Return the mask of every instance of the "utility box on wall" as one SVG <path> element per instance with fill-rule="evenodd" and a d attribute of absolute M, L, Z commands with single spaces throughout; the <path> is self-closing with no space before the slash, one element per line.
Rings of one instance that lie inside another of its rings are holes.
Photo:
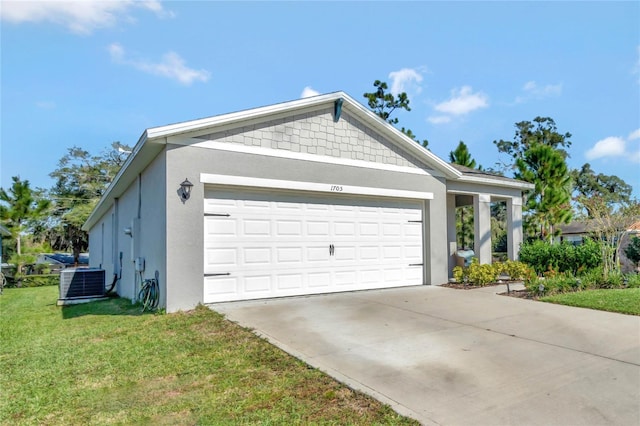
<path fill-rule="evenodd" d="M 79 268 L 77 269 L 66 269 L 61 272 L 60 277 L 60 288 L 59 301 L 72 299 L 95 298 L 100 298 L 105 296 L 105 272 L 103 269 L 91 268 Z"/>

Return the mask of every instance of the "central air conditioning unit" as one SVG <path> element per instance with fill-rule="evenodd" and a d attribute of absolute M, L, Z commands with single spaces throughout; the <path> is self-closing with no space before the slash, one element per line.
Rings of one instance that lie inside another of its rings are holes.
<path fill-rule="evenodd" d="M 59 299 L 62 300 L 103 297 L 105 296 L 105 272 L 103 269 L 91 268 L 72 268 L 61 271 L 60 278 L 60 292 Z"/>

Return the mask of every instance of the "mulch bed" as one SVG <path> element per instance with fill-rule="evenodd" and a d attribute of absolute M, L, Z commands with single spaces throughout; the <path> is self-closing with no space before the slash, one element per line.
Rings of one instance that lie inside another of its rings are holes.
<path fill-rule="evenodd" d="M 445 283 L 440 286 L 444 287 L 462 290 L 470 290 L 501 285 L 505 285 L 508 283 L 506 281 L 502 282 L 491 283 L 483 286 L 484 287 L 461 283 Z M 500 295 L 513 297 L 527 299 L 535 300 L 536 296 L 525 289 L 521 290 L 511 290 L 508 294 L 507 292 L 497 293 Z M 509 284 L 520 283 L 522 281 L 509 281 Z"/>

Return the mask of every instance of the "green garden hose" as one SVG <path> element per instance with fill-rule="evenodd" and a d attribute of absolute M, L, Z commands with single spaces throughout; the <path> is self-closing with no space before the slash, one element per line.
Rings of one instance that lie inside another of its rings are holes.
<path fill-rule="evenodd" d="M 159 304 L 159 273 L 157 270 L 155 273 L 155 278 L 145 279 L 142 283 L 142 285 L 138 295 L 138 299 L 142 304 L 142 313 L 146 310 L 151 311 L 156 310 Z"/>

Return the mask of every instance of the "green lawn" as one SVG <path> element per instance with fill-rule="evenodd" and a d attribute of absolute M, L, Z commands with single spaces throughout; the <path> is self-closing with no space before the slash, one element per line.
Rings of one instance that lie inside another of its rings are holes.
<path fill-rule="evenodd" d="M 0 423 L 41 425 L 136 424 L 170 425 L 181 424 L 418 424 L 397 414 L 387 406 L 348 388 L 263 341 L 249 331 L 227 321 L 211 310 L 204 308 L 177 314 L 142 314 L 127 301 L 119 299 L 61 308 L 56 306 L 57 287 L 6 289 L 0 300 Z"/>
<path fill-rule="evenodd" d="M 640 315 L 640 288 L 633 288 L 631 289 L 617 289 L 593 290 L 569 293 L 559 294 L 541 298 L 542 301 L 572 306 L 588 308 L 613 312 L 636 315 Z"/>

